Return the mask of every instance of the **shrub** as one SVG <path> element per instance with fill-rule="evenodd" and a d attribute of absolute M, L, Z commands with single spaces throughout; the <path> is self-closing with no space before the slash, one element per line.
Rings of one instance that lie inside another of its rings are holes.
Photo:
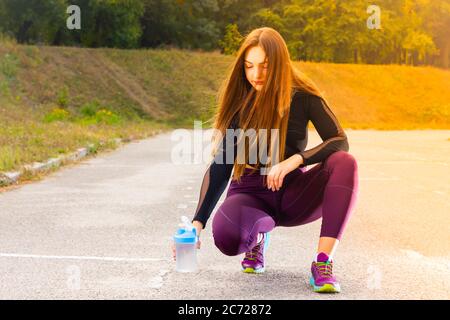
<path fill-rule="evenodd" d="M 60 108 L 54 108 L 52 111 L 44 116 L 44 122 L 51 123 L 49 122 L 59 121 L 63 121 L 68 120 L 68 119 L 70 115 L 68 111 L 64 109 Z"/>
<path fill-rule="evenodd" d="M 64 87 L 63 89 L 59 91 L 57 99 L 57 103 L 59 106 L 64 108 L 68 106 L 69 100 L 67 87 Z"/>
<path fill-rule="evenodd" d="M 1 57 L 0 58 L 0 73 L 1 73 L 5 76 L 7 80 L 11 80 L 14 79 L 17 73 L 18 68 L 19 64 L 19 60 L 17 56 L 13 53 L 7 53 Z"/>
<path fill-rule="evenodd" d="M 112 124 L 116 124 L 120 122 L 121 120 L 119 116 L 119 115 L 116 114 L 109 110 L 103 108 L 99 110 L 98 110 L 95 115 L 96 118 L 98 123 Z"/>
<path fill-rule="evenodd" d="M 95 116 L 96 113 L 100 107 L 98 101 L 94 101 L 85 104 L 80 108 L 80 112 L 83 117 L 91 117 Z"/>

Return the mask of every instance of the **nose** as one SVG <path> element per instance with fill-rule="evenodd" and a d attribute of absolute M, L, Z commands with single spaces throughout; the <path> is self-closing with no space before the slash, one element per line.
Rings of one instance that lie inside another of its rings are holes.
<path fill-rule="evenodd" d="M 257 67 L 256 69 L 255 67 L 255 81 L 259 80 L 263 80 L 261 79 L 262 71 L 263 71 L 262 68 Z"/>

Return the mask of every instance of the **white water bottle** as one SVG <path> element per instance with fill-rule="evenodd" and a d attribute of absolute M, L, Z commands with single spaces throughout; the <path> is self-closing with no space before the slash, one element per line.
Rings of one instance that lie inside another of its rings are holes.
<path fill-rule="evenodd" d="M 198 270 L 197 257 L 197 252 L 196 247 L 198 239 L 196 229 L 185 215 L 181 217 L 182 223 L 180 228 L 179 228 L 174 236 L 175 245 L 176 247 L 176 271 L 181 272 L 194 272 Z"/>

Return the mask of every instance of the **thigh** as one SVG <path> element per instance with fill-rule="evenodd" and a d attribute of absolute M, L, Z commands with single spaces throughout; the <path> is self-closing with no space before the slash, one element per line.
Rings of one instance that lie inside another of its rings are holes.
<path fill-rule="evenodd" d="M 280 197 L 279 207 L 279 211 L 277 219 L 277 225 L 282 226 L 291 226 L 300 225 L 314 221 L 321 217 L 321 208 L 324 192 L 329 176 L 329 172 L 325 169 L 323 162 L 304 172 L 299 171 L 290 177 Z"/>
<path fill-rule="evenodd" d="M 212 224 L 212 229 L 214 238 L 227 238 L 231 240 L 239 240 L 248 245 L 256 239 L 258 232 L 269 232 L 274 228 L 275 222 L 272 216 L 273 212 L 269 206 L 253 195 L 245 193 L 235 193 L 225 199 L 218 209 L 214 216 Z"/>

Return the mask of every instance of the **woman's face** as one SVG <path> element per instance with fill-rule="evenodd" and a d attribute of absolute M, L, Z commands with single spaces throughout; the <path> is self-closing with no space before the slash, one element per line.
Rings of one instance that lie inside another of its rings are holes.
<path fill-rule="evenodd" d="M 257 91 L 261 90 L 266 80 L 267 72 L 268 61 L 266 57 L 265 51 L 260 46 L 256 46 L 248 49 L 245 56 L 244 66 L 245 72 L 247 79 Z"/>

